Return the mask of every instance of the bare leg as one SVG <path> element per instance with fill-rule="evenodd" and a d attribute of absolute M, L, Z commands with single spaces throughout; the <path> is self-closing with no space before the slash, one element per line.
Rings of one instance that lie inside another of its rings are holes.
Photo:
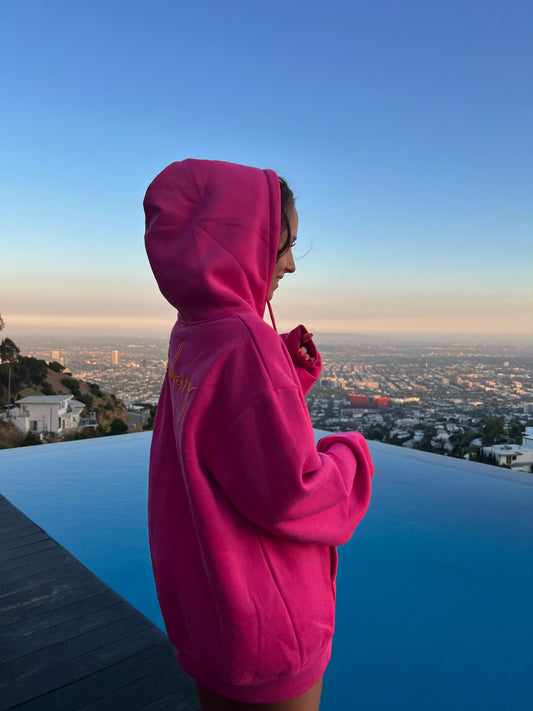
<path fill-rule="evenodd" d="M 321 678 L 309 691 L 298 697 L 286 701 L 269 703 L 248 703 L 236 701 L 223 697 L 208 689 L 197 684 L 197 691 L 201 706 L 202 711 L 319 711 L 323 679 Z"/>

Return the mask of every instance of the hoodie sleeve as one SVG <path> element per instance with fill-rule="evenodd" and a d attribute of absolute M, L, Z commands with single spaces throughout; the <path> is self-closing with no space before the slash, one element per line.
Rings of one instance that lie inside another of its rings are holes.
<path fill-rule="evenodd" d="M 322 369 L 321 357 L 312 339 L 312 334 L 301 324 L 291 331 L 280 335 L 285 344 L 296 370 L 304 395 L 306 395 L 318 378 Z M 314 360 L 309 360 L 298 351 L 302 346 L 306 346 L 309 356 Z"/>
<path fill-rule="evenodd" d="M 293 540 L 335 546 L 347 542 L 367 510 L 370 498 L 371 480 L 374 470 L 366 442 L 360 433 L 351 432 L 326 436 L 315 445 L 313 430 L 301 394 L 295 386 L 272 389 L 257 399 L 240 413 L 228 429 L 214 454 L 211 471 L 237 510 L 249 520 L 276 535 Z"/>

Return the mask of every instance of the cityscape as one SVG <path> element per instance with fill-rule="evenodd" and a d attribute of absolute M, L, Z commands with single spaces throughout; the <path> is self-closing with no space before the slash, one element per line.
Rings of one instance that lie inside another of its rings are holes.
<path fill-rule="evenodd" d="M 342 335 L 318 335 L 315 339 L 322 355 L 323 365 L 321 376 L 306 398 L 314 428 L 332 431 L 357 430 L 368 438 L 402 446 L 459 457 L 510 465 L 516 458 L 513 454 L 533 424 L 533 346 L 474 345 L 468 344 L 387 343 Z M 165 372 L 168 343 L 167 339 L 118 339 L 112 342 L 100 339 L 63 338 L 55 340 L 18 339 L 22 354 L 48 361 L 58 361 L 76 378 L 95 384 L 120 399 L 131 411 L 140 404 L 156 405 Z M 485 449 L 496 445 L 506 448 L 502 453 Z"/>

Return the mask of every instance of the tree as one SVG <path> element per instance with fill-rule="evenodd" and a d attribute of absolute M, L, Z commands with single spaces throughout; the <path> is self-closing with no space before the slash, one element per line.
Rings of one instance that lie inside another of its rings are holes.
<path fill-rule="evenodd" d="M 435 452 L 432 442 L 437 433 L 436 428 L 432 425 L 424 427 L 425 432 L 423 437 L 421 441 L 417 443 L 418 446 L 414 447 L 421 450 L 423 451 L 432 452 Z"/>
<path fill-rule="evenodd" d="M 511 443 L 520 444 L 522 443 L 522 439 L 523 429 L 522 425 L 520 421 L 515 419 L 510 423 L 509 430 L 509 439 Z"/>
<path fill-rule="evenodd" d="M 55 393 L 50 383 L 46 380 L 42 383 L 42 391 L 43 395 L 48 396 L 54 395 Z"/>
<path fill-rule="evenodd" d="M 382 425 L 372 423 L 368 429 L 365 435 L 367 439 L 374 440 L 383 441 L 385 434 Z"/>
<path fill-rule="evenodd" d="M 81 394 L 76 398 L 85 405 L 84 411 L 88 414 L 92 411 L 94 403 L 94 399 L 92 395 L 88 394 Z"/>
<path fill-rule="evenodd" d="M 158 406 L 154 405 L 149 405 L 149 415 L 146 421 L 143 426 L 143 430 L 153 430 L 156 411 Z"/>
<path fill-rule="evenodd" d="M 0 343 L 0 360 L 4 363 L 11 363 L 15 361 L 20 353 L 20 350 L 12 340 L 8 338 L 4 338 Z"/>
<path fill-rule="evenodd" d="M 87 383 L 92 394 L 97 397 L 103 397 L 103 394 L 98 384 L 92 383 Z"/>
<path fill-rule="evenodd" d="M 452 434 L 449 441 L 453 444 L 455 448 L 452 453 L 452 456 L 462 458 L 469 450 L 472 440 L 476 438 L 477 434 L 472 428 L 466 428 L 465 432 L 457 432 Z"/>
<path fill-rule="evenodd" d="M 81 401 L 81 393 L 79 384 L 78 380 L 71 377 L 65 377 L 61 379 L 61 383 L 67 388 L 71 391 L 75 398 Z"/>
<path fill-rule="evenodd" d="M 498 417 L 496 418 L 489 418 L 482 430 L 482 440 L 483 446 L 489 446 L 501 442 L 503 433 L 505 428 L 505 421 L 503 417 Z"/>
<path fill-rule="evenodd" d="M 124 434 L 128 432 L 128 426 L 126 422 L 119 418 L 114 418 L 110 424 L 109 435 L 117 435 Z"/>
<path fill-rule="evenodd" d="M 22 356 L 17 358 L 16 371 L 17 375 L 20 381 L 20 387 L 36 385 L 42 385 L 46 378 L 47 374 L 47 365 L 45 361 L 41 359 L 37 359 L 33 357 Z"/>
<path fill-rule="evenodd" d="M 485 453 L 483 447 L 472 445 L 469 450 L 469 461 L 475 461 L 491 465 L 498 466 L 498 458 L 493 452 L 489 452 Z"/>
<path fill-rule="evenodd" d="M 41 439 L 37 435 L 31 431 L 28 431 L 24 438 L 21 446 L 28 446 L 41 445 L 42 443 Z"/>

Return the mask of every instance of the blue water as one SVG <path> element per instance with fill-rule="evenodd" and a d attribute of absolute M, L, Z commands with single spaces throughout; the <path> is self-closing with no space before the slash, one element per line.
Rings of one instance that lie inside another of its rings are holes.
<path fill-rule="evenodd" d="M 532 553 L 533 476 L 512 474 L 495 468 L 371 443 L 376 472 L 371 508 L 350 542 L 340 549 L 337 591 L 337 619 L 332 660 L 326 672 L 322 711 L 356 710 L 443 710 L 526 711 L 533 707 L 533 684 L 530 678 L 533 592 Z M 150 433 L 0 451 L 0 491 L 145 615 L 163 628 L 151 573 L 148 547 L 146 505 Z"/>

